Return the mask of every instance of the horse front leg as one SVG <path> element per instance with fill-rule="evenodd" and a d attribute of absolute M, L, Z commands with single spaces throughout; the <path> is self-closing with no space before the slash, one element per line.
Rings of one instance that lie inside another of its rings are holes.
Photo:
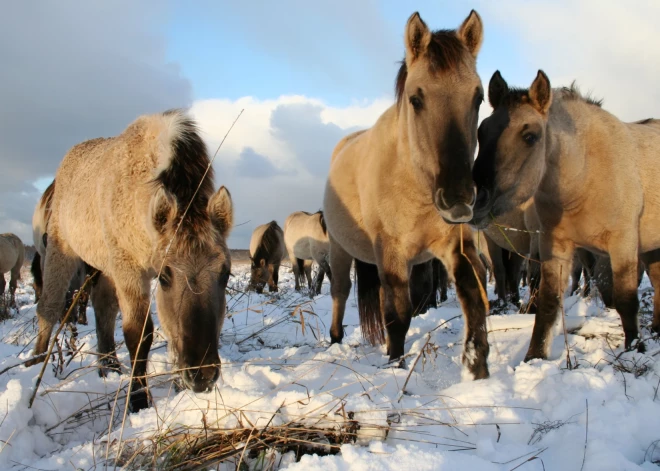
<path fill-rule="evenodd" d="M 462 363 L 475 380 L 489 378 L 489 373 L 487 361 L 489 352 L 486 318 L 489 308 L 486 290 L 486 271 L 483 265 L 471 238 L 464 237 L 461 250 L 460 240 L 456 240 L 451 246 L 451 252 L 447 253 L 445 249 L 438 253 L 454 276 L 457 295 L 461 305 L 465 323 L 465 331 Z"/>
<path fill-rule="evenodd" d="M 129 408 L 132 413 L 149 407 L 146 378 L 148 355 L 153 339 L 153 323 L 150 312 L 150 289 L 148 277 L 139 272 L 129 273 L 125 272 L 112 277 L 117 289 L 119 304 L 122 314 L 122 324 L 125 341 L 129 352 L 132 370 L 131 383 L 131 394 L 129 400 Z"/>
<path fill-rule="evenodd" d="M 612 268 L 613 290 L 613 301 L 616 309 L 620 316 L 625 337 L 624 349 L 630 349 L 635 341 L 640 339 L 638 319 L 639 304 L 638 291 L 638 271 L 639 261 L 637 241 L 630 242 L 624 237 L 622 241 L 618 243 L 611 239 L 610 259 Z M 639 352 L 644 352 L 644 345 L 640 343 L 638 347 Z"/>
<path fill-rule="evenodd" d="M 92 286 L 90 290 L 90 297 L 94 311 L 97 336 L 97 351 L 99 354 L 99 376 L 104 377 L 111 371 L 119 373 L 121 372 L 120 364 L 116 354 L 116 349 L 114 335 L 116 320 L 119 309 L 118 301 L 114 285 L 108 276 L 102 273 L 98 273 L 92 281 Z"/>
<path fill-rule="evenodd" d="M 541 277 L 538 295 L 537 311 L 531 341 L 525 358 L 526 362 L 532 359 L 547 359 L 550 353 L 552 338 L 552 330 L 558 316 L 560 305 L 563 301 L 563 295 L 567 287 L 572 266 L 574 245 L 571 241 L 554 239 L 550 233 L 542 234 L 540 242 L 541 266 Z"/>
<path fill-rule="evenodd" d="M 660 334 L 660 249 L 641 254 L 641 256 L 654 289 L 653 312 L 653 319 L 651 328 L 656 334 Z"/>
<path fill-rule="evenodd" d="M 343 322 L 345 311 L 345 306 L 352 286 L 350 274 L 353 258 L 330 236 L 330 245 L 329 262 L 333 275 L 331 279 L 331 294 L 333 307 L 332 316 L 332 323 L 330 331 L 331 343 L 341 343 L 344 335 Z"/>

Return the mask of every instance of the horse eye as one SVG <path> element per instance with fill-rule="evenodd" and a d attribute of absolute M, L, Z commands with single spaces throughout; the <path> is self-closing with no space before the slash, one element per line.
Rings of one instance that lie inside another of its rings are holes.
<path fill-rule="evenodd" d="M 484 101 L 484 95 L 482 94 L 477 97 L 477 98 L 475 106 L 477 111 L 479 110 L 481 105 Z"/>
<path fill-rule="evenodd" d="M 219 281 L 221 285 L 226 285 L 228 282 L 229 278 L 231 274 L 230 271 L 225 271 L 220 274 Z"/>
<path fill-rule="evenodd" d="M 537 142 L 539 138 L 537 134 L 531 133 L 527 133 L 522 136 L 523 139 L 525 143 L 529 146 L 531 146 Z"/>
<path fill-rule="evenodd" d="M 167 266 L 162 269 L 161 273 L 158 278 L 159 283 L 162 289 L 168 289 L 171 285 L 171 269 Z"/>
<path fill-rule="evenodd" d="M 412 96 L 411 96 L 409 100 L 415 111 L 418 112 L 423 108 L 423 102 L 418 96 L 414 95 Z"/>

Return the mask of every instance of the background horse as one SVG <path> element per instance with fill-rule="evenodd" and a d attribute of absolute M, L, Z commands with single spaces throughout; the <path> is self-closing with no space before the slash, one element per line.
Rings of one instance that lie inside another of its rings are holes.
<path fill-rule="evenodd" d="M 301 280 L 306 276 L 308 289 L 312 290 L 312 278 L 311 274 L 312 262 L 316 262 L 319 270 L 314 284 L 314 294 L 320 294 L 322 283 L 325 275 L 331 280 L 331 273 L 329 263 L 329 244 L 326 225 L 322 210 L 313 214 L 302 211 L 297 211 L 288 216 L 284 224 L 284 240 L 295 278 L 295 289 L 299 292 Z"/>
<path fill-rule="evenodd" d="M 278 292 L 279 269 L 282 260 L 286 254 L 286 246 L 284 240 L 284 235 L 280 226 L 274 220 L 269 223 L 258 226 L 253 232 L 250 243 L 251 274 L 250 283 L 250 289 L 254 289 L 257 293 L 261 294 L 265 285 L 269 286 L 269 292 Z"/>
<path fill-rule="evenodd" d="M 409 18 L 404 34 L 406 52 L 396 80 L 396 103 L 383 113 L 372 128 L 348 135 L 337 144 L 333 152 L 324 198 L 324 210 L 330 241 L 331 292 L 333 300 L 332 343 L 343 339 L 343 315 L 351 287 L 350 270 L 354 259 L 356 267 L 358 306 L 362 335 L 373 344 L 384 342 L 383 328 L 387 329 L 387 352 L 391 361 L 401 358 L 413 311 L 409 287 L 412 268 L 435 257 L 441 260 L 453 278 L 466 320 L 466 332 L 462 362 L 474 378 L 488 377 L 487 357 L 489 350 L 486 325 L 487 301 L 485 294 L 486 274 L 474 245 L 471 230 L 459 224 L 472 219 L 472 207 L 476 195 L 471 173 L 475 147 L 479 105 L 483 99 L 482 85 L 476 71 L 476 58 L 482 42 L 482 21 L 473 10 L 458 30 L 431 31 L 416 12 Z"/>
<path fill-rule="evenodd" d="M 55 183 L 54 179 L 43 193 L 36 206 L 33 215 L 32 225 L 33 231 L 33 241 L 36 251 L 31 264 L 31 272 L 33 276 L 33 285 L 35 293 L 35 302 L 38 302 L 40 296 L 43 288 L 43 272 L 47 241 L 47 229 Z M 93 273 L 87 271 L 85 264 L 81 263 L 71 280 L 66 296 L 66 302 L 63 312 L 63 316 L 73 301 L 76 293 L 83 285 L 86 275 Z M 87 324 L 86 310 L 88 302 L 88 288 L 80 295 L 77 309 L 77 315 L 69 317 L 69 321 L 74 323 Z"/>
<path fill-rule="evenodd" d="M 213 174 L 206 148 L 192 119 L 180 110 L 172 110 L 164 113 L 139 117 L 118 137 L 93 139 L 74 146 L 65 156 L 57 172 L 48 225 L 48 241 L 44 266 L 44 287 L 37 308 L 39 328 L 34 354 L 38 355 L 46 351 L 53 326 L 61 314 L 70 280 L 82 260 L 104 274 L 94 289 L 103 283 L 104 311 L 96 313 L 97 327 L 104 334 L 99 337 L 99 349 L 114 347 L 113 333 L 118 304 L 122 312 L 122 325 L 132 367 L 130 406 L 133 411 L 149 406 L 146 388 L 146 365 L 154 327 L 150 317 L 151 279 L 158 277 L 156 300 L 160 323 L 168 342 L 169 352 L 186 386 L 197 392 L 209 390 L 219 376 L 218 340 L 225 313 L 225 289 L 230 272 L 230 254 L 225 242 L 233 222 L 231 197 L 224 186 L 214 193 Z M 39 356 L 28 364 L 45 360 Z"/>
<path fill-rule="evenodd" d="M 492 76 L 489 87 L 489 99 L 494 111 L 481 125 L 479 132 L 479 153 L 473 173 L 479 190 L 474 216 L 475 225 L 486 225 L 491 217 L 507 212 L 533 196 L 541 228 L 539 240 L 542 265 L 538 312 L 526 360 L 548 357 L 551 344 L 551 330 L 557 318 L 560 299 L 556 296 L 567 288 L 575 247 L 581 247 L 598 254 L 609 254 L 613 278 L 613 302 L 621 318 L 625 337 L 625 349 L 631 348 L 639 337 L 638 314 L 638 264 L 640 256 L 647 266 L 655 288 L 653 330 L 660 331 L 660 257 L 656 249 L 660 248 L 660 205 L 660 189 L 657 184 L 660 177 L 660 121 L 651 119 L 627 124 L 601 108 L 601 103 L 581 95 L 575 87 L 552 90 L 548 77 L 540 70 L 529 89 L 510 89 L 498 71 Z"/>
<path fill-rule="evenodd" d="M 4 274 L 10 272 L 11 277 L 9 284 L 9 301 L 8 306 L 16 306 L 15 293 L 18 282 L 21 278 L 21 268 L 23 264 L 25 255 L 25 246 L 19 237 L 12 233 L 0 234 L 0 296 L 4 297 L 6 283 Z"/>

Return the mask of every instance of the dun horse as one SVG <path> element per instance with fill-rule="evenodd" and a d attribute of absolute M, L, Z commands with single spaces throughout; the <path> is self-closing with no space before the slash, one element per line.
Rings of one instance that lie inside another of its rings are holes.
<path fill-rule="evenodd" d="M 284 225 L 284 240 L 295 278 L 295 289 L 299 292 L 301 283 L 306 276 L 308 289 L 312 290 L 312 280 L 311 271 L 313 262 L 318 263 L 318 273 L 314 286 L 314 293 L 318 295 L 321 290 L 322 283 L 325 275 L 331 280 L 331 273 L 328 260 L 329 254 L 329 244 L 326 225 L 322 210 L 313 214 L 303 211 L 297 211 L 288 216 Z"/>
<path fill-rule="evenodd" d="M 38 302 L 40 296 L 43 289 L 43 273 L 47 242 L 47 232 L 48 220 L 51 213 L 50 208 L 55 184 L 54 180 L 47 188 L 42 195 L 34 211 L 32 224 L 33 228 L 33 240 L 36 250 L 31 266 L 31 272 L 33 276 L 33 284 L 35 292 L 35 302 Z M 72 302 L 77 291 L 81 289 L 87 274 L 85 264 L 81 263 L 70 282 L 69 288 L 67 292 L 64 313 L 67 311 Z M 70 317 L 70 322 L 87 325 L 86 310 L 88 302 L 87 287 L 86 291 L 81 294 L 77 308 L 77 315 L 74 317 Z"/>
<path fill-rule="evenodd" d="M 266 284 L 269 288 L 269 292 L 278 292 L 279 268 L 282 260 L 286 254 L 286 247 L 284 241 L 284 235 L 282 230 L 275 220 L 257 227 L 253 232 L 250 243 L 251 275 L 250 288 L 261 294 Z"/>
<path fill-rule="evenodd" d="M 0 297 L 4 297 L 6 283 L 4 274 L 10 271 L 9 294 L 9 306 L 16 306 L 15 293 L 18 282 L 21 278 L 21 268 L 23 264 L 25 255 L 25 248 L 23 243 L 19 237 L 11 233 L 0 234 Z"/>
<path fill-rule="evenodd" d="M 488 377 L 487 357 L 489 350 L 486 325 L 487 301 L 484 292 L 486 274 L 473 242 L 472 231 L 460 224 L 471 220 L 476 193 L 471 173 L 474 156 L 479 106 L 483 100 L 482 85 L 476 70 L 476 58 L 482 42 L 482 21 L 473 10 L 458 30 L 431 31 L 416 12 L 409 19 L 404 32 L 405 56 L 396 80 L 396 103 L 383 113 L 372 128 L 354 133 L 341 140 L 334 149 L 324 196 L 324 209 L 330 241 L 331 292 L 333 300 L 332 342 L 341 342 L 344 333 L 342 323 L 347 299 L 351 289 L 350 270 L 354 258 L 356 263 L 358 305 L 362 333 L 373 345 L 384 341 L 383 327 L 387 330 L 387 352 L 391 362 L 402 357 L 413 310 L 409 287 L 412 266 L 439 258 L 454 279 L 465 318 L 465 338 L 462 362 L 475 379 Z"/>
<path fill-rule="evenodd" d="M 651 119 L 627 124 L 601 108 L 600 103 L 581 95 L 575 87 L 552 90 L 547 76 L 540 70 L 529 89 L 510 89 L 498 71 L 491 78 L 488 95 L 494 113 L 482 122 L 479 131 L 479 153 L 473 173 L 479 189 L 473 222 L 482 226 L 488 223 L 491 214 L 495 217 L 508 211 L 534 196 L 541 229 L 539 240 L 542 266 L 538 311 L 526 360 L 549 357 L 552 327 L 557 318 L 560 299 L 556 296 L 567 288 L 575 247 L 581 247 L 598 254 L 609 254 L 613 276 L 613 302 L 622 320 L 626 349 L 633 347 L 639 340 L 637 283 L 639 258 L 644 259 L 655 286 L 660 279 L 660 258 L 654 250 L 660 248 L 660 206 L 653 203 L 660 200 L 660 121 Z M 652 329 L 660 332 L 660 289 L 656 289 Z"/>
<path fill-rule="evenodd" d="M 233 213 L 230 193 L 223 187 L 214 193 L 213 174 L 206 148 L 193 121 L 180 110 L 171 110 L 164 113 L 139 117 L 118 137 L 95 139 L 76 145 L 67 153 L 58 169 L 48 225 L 48 242 L 44 266 L 44 288 L 37 308 L 39 331 L 34 351 L 35 356 L 45 352 L 54 324 L 61 315 L 69 282 L 82 260 L 104 274 L 98 282 L 105 296 L 102 323 L 97 311 L 97 327 L 103 334 L 99 339 L 99 350 L 114 346 L 113 334 L 118 305 L 121 309 L 123 331 L 133 370 L 129 407 L 134 411 L 148 406 L 145 377 L 148 354 L 152 341 L 153 325 L 150 314 L 150 281 L 158 276 L 156 297 L 158 314 L 176 368 L 180 369 L 183 383 L 196 392 L 209 390 L 219 376 L 218 340 L 225 313 L 225 290 L 230 272 L 230 254 L 225 242 L 232 225 Z M 102 337 L 109 339 L 101 345 Z"/>

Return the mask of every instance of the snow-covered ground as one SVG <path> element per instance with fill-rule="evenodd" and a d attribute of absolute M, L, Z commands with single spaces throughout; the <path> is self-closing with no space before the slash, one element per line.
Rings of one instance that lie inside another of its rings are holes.
<path fill-rule="evenodd" d="M 567 349 L 560 323 L 553 345 L 551 361 L 522 362 L 530 337 L 534 316 L 515 314 L 489 316 L 490 379 L 461 382 L 462 319 L 454 290 L 442 307 L 414 319 L 407 338 L 406 368 L 387 368 L 384 349 L 368 346 L 361 340 L 354 297 L 349 300 L 345 319 L 346 335 L 343 345 L 329 345 L 331 302 L 326 281 L 322 295 L 312 299 L 293 290 L 292 274 L 282 267 L 279 296 L 244 294 L 249 267 L 235 266 L 228 303 L 228 315 L 221 338 L 222 380 L 211 393 L 177 392 L 169 375 L 164 339 L 157 337 L 150 355 L 151 387 L 156 407 L 124 416 L 124 398 L 116 393 L 126 388 L 127 373 L 100 379 L 96 371 L 94 316 L 89 307 L 89 326 L 79 326 L 78 352 L 72 360 L 64 354 L 62 371 L 55 372 L 59 355 L 49 364 L 32 408 L 27 407 L 40 367 L 16 366 L 0 374 L 0 469 L 112 469 L 117 455 L 120 467 L 165 468 L 175 449 L 166 444 L 205 430 L 242 428 L 246 430 L 295 423 L 310 427 L 344 429 L 351 424 L 359 426 L 357 442 L 342 445 L 339 453 L 323 455 L 305 454 L 297 461 L 293 451 L 243 455 L 250 469 L 331 470 L 601 470 L 655 469 L 660 458 L 660 368 L 655 361 L 660 345 L 649 339 L 646 354 L 621 352 L 622 333 L 617 313 L 602 308 L 599 300 L 570 297 L 565 300 L 571 369 L 567 368 Z M 0 325 L 0 371 L 29 358 L 36 325 L 33 293 L 27 275 L 18 292 L 20 313 Z M 639 293 L 644 297 L 642 324 L 649 323 L 651 291 L 646 277 Z M 121 343 L 119 356 L 128 371 L 128 353 Z M 237 457 L 217 469 L 236 469 Z M 114 338 L 123 343 L 120 321 Z M 443 323 L 429 338 L 426 333 Z M 419 356 L 414 372 L 409 371 Z"/>

